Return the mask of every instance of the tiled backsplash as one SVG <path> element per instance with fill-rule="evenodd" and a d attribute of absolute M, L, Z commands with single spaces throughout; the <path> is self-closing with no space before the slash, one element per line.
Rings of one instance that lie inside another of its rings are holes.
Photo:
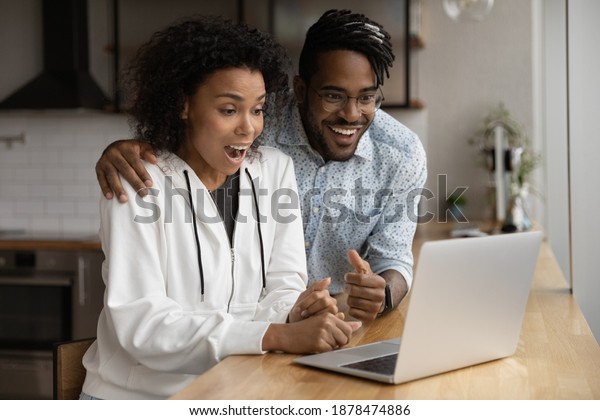
<path fill-rule="evenodd" d="M 57 231 L 65 233 L 97 232 L 99 225 L 99 199 L 101 194 L 96 179 L 94 167 L 104 148 L 112 141 L 131 137 L 126 117 L 121 114 L 114 114 L 75 110 L 71 111 L 9 111 L 0 113 L 0 137 L 24 134 L 26 143 L 0 144 L 0 229 L 19 228 L 40 231 Z"/>
<path fill-rule="evenodd" d="M 24 132 L 25 144 L 14 142 L 11 147 L 0 141 L 0 229 L 21 228 L 30 230 L 69 233 L 88 233 L 97 232 L 99 225 L 99 201 L 101 193 L 97 183 L 94 167 L 104 148 L 112 141 L 132 137 L 125 115 L 91 111 L 0 111 L 0 137 L 19 136 Z M 416 132 L 427 147 L 426 111 L 389 111 L 394 116 Z"/>

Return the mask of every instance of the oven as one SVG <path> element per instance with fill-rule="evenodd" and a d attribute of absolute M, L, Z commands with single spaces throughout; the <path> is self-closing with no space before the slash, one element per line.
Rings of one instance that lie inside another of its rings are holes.
<path fill-rule="evenodd" d="M 104 286 L 101 277 L 102 252 L 94 250 L 0 250 L 0 399 L 52 399 L 52 343 L 95 336 L 98 316 L 102 308 Z"/>

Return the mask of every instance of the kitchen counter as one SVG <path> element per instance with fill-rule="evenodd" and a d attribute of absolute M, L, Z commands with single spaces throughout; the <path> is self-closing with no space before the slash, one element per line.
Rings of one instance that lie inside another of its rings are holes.
<path fill-rule="evenodd" d="M 88 232 L 78 233 L 67 233 L 44 231 L 36 232 L 34 231 L 30 232 L 22 230 L 0 230 L 0 250 L 66 250 L 101 250 L 101 245 L 97 234 Z"/>
<path fill-rule="evenodd" d="M 390 385 L 306 367 L 292 362 L 296 355 L 271 352 L 264 355 L 231 355 L 199 377 L 171 398 L 189 400 L 259 400 L 263 399 L 302 400 L 348 400 L 481 399 L 600 399 L 600 349 L 568 286 L 548 243 L 543 241 L 538 260 L 518 347 L 513 356 L 397 385 Z M 357 345 L 397 337 L 402 333 L 408 302 L 405 298 L 397 308 L 386 316 L 365 324 L 352 336 L 351 345 Z M 413 246 L 416 260 L 422 243 L 429 240 L 446 239 L 452 225 L 431 223 L 419 226 Z M 339 307 L 345 311 L 343 298 Z"/>

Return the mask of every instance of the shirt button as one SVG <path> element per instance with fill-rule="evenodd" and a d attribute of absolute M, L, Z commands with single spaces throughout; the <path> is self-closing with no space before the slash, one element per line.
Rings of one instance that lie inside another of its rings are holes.
<path fill-rule="evenodd" d="M 313 211 L 314 214 L 318 214 L 319 210 L 319 208 L 317 207 L 313 207 L 312 211 Z"/>
<path fill-rule="evenodd" d="M 325 166 L 323 166 L 319 168 L 319 172 L 322 173 L 324 173 L 326 170 Z"/>

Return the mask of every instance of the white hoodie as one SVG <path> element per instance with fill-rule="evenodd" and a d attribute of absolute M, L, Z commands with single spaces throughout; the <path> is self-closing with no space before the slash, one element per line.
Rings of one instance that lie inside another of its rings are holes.
<path fill-rule="evenodd" d="M 137 399 L 170 397 L 223 358 L 235 354 L 261 354 L 263 336 L 270 323 L 283 323 L 307 281 L 302 222 L 292 159 L 275 149 L 266 147 L 260 149 L 260 155 L 243 163 L 240 172 L 240 195 L 238 216 L 232 246 L 217 208 L 206 188 L 188 165 L 174 154 L 160 155 L 158 165 L 145 164 L 155 184 L 149 195 L 141 200 L 127 182 L 122 182 L 130 198 L 127 204 L 101 198 L 101 242 L 106 257 L 102 272 L 106 288 L 103 310 L 98 321 L 97 340 L 83 357 L 87 373 L 83 392 L 101 399 Z M 202 300 L 198 251 L 192 221 L 184 170 L 188 171 L 195 210 L 204 279 L 204 296 Z M 258 200 L 264 256 L 262 260 L 255 204 L 255 196 Z M 263 293 L 262 263 L 263 259 L 267 287 Z"/>

